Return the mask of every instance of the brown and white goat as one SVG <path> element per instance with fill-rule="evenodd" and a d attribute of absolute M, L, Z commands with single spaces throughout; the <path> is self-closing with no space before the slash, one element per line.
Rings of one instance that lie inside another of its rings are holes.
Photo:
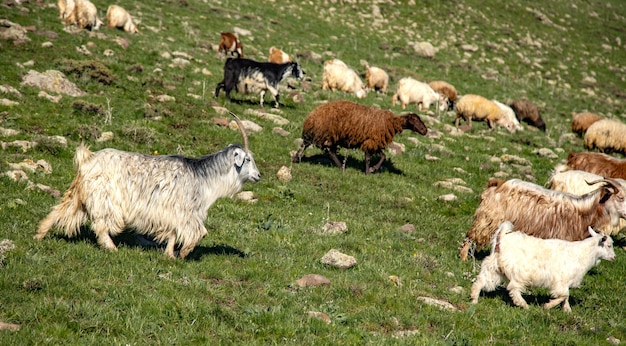
<path fill-rule="evenodd" d="M 505 221 L 513 222 L 515 229 L 536 237 L 547 239 L 552 238 L 574 241 L 582 240 L 589 236 L 588 227 L 596 229 L 605 229 L 618 226 L 620 218 L 626 218 L 626 188 L 617 180 L 608 178 L 588 183 L 593 184 L 602 184 L 600 188 L 581 196 L 547 189 L 535 184 L 517 179 L 513 179 L 506 182 L 491 180 L 481 195 L 481 201 L 474 215 L 473 225 L 467 232 L 459 253 L 461 259 L 466 260 L 471 247 L 474 243 L 477 250 L 489 245 L 498 226 Z"/>
<path fill-rule="evenodd" d="M 110 237 L 120 234 L 128 227 L 141 234 L 151 235 L 158 242 L 167 242 L 165 255 L 175 258 L 174 249 L 176 242 L 181 245 L 179 257 L 184 259 L 207 234 L 204 224 L 210 206 L 219 198 L 233 196 L 241 190 L 246 181 L 256 182 L 260 180 L 260 175 L 248 146 L 247 136 L 239 119 L 235 116 L 243 137 L 244 147 L 231 145 L 216 153 L 198 158 L 190 158 L 179 156 L 153 156 L 113 149 L 104 149 L 94 153 L 82 144 L 78 147 L 74 160 L 77 173 L 75 178 L 61 200 L 40 223 L 34 239 L 41 240 L 54 225 L 63 230 L 68 237 L 75 237 L 80 231 L 81 226 L 89 221 L 100 245 L 104 248 L 113 251 L 118 250 Z"/>
<path fill-rule="evenodd" d="M 239 38 L 233 34 L 229 32 L 221 32 L 221 36 L 218 48 L 218 52 L 223 53 L 226 57 L 230 57 L 243 58 L 243 47 L 241 42 Z"/>
<path fill-rule="evenodd" d="M 276 47 L 272 46 L 269 50 L 269 54 L 268 61 L 272 63 L 279 64 L 283 64 L 288 62 L 292 62 L 292 58 L 286 53 L 280 49 Z"/>

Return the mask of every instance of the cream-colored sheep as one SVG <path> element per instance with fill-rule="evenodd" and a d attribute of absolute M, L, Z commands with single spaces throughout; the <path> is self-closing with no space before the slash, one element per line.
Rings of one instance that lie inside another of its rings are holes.
<path fill-rule="evenodd" d="M 389 76 L 386 71 L 380 68 L 375 66 L 371 66 L 367 65 L 366 68 L 366 72 L 365 76 L 366 84 L 368 89 L 372 89 L 378 92 L 385 94 L 387 90 L 389 81 Z"/>
<path fill-rule="evenodd" d="M 130 14 L 123 8 L 117 5 L 110 5 L 107 10 L 107 15 L 106 13 L 107 21 L 107 26 L 110 28 L 118 28 L 122 29 L 127 32 L 132 33 L 138 33 L 137 27 L 134 23 Z"/>
<path fill-rule="evenodd" d="M 471 94 L 467 94 L 460 98 L 456 106 L 457 116 L 455 122 L 456 127 L 458 127 L 461 119 L 464 119 L 471 129 L 471 119 L 477 120 L 486 121 L 490 129 L 493 129 L 496 123 L 502 120 L 502 110 L 496 103 L 479 95 Z"/>
<path fill-rule="evenodd" d="M 603 119 L 595 122 L 589 126 L 584 136 L 584 144 L 586 148 L 591 149 L 597 148 L 599 150 L 603 152 L 618 152 L 626 155 L 626 125 L 620 121 L 611 119 Z"/>
<path fill-rule="evenodd" d="M 501 126 L 507 129 L 510 133 L 514 133 L 519 130 L 520 131 L 524 129 L 517 118 L 512 108 L 507 105 L 500 102 L 494 99 L 493 102 L 497 104 L 500 108 L 502 112 L 502 118 L 498 121 L 496 123 Z"/>
<path fill-rule="evenodd" d="M 66 16 L 65 22 L 67 26 L 68 25 L 76 24 L 80 29 L 99 30 L 99 29 L 103 22 L 99 18 L 96 6 L 88 0 L 76 0 L 75 5 L 72 12 Z M 66 7 L 66 13 L 68 11 Z"/>
<path fill-rule="evenodd" d="M 364 98 L 367 94 L 364 83 L 361 80 L 355 71 L 349 67 L 342 61 L 338 59 L 332 59 L 324 63 L 322 88 L 323 90 L 330 89 L 331 91 L 338 90 L 345 92 L 352 93 L 358 98 Z"/>
<path fill-rule="evenodd" d="M 447 98 L 436 92 L 426 83 L 414 79 L 410 77 L 404 77 L 398 83 L 396 92 L 392 97 L 392 106 L 396 104 L 398 100 L 401 102 L 402 109 L 405 109 L 407 104 L 415 103 L 420 111 L 428 111 L 432 103 L 439 103 L 439 110 L 444 111 L 447 107 Z"/>

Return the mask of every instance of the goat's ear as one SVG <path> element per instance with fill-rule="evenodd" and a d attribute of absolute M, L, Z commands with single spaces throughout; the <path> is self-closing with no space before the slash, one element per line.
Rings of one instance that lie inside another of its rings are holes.
<path fill-rule="evenodd" d="M 605 234 L 599 241 L 598 246 L 603 247 L 605 242 L 606 242 L 607 238 L 607 237 Z"/>
<path fill-rule="evenodd" d="M 589 227 L 588 225 L 588 231 L 592 238 L 593 237 L 597 235 L 597 234 L 590 225 Z"/>
<path fill-rule="evenodd" d="M 243 164 L 245 160 L 246 154 L 243 150 L 239 149 L 238 149 L 234 151 L 234 158 L 235 164 L 237 167 L 241 167 Z"/>

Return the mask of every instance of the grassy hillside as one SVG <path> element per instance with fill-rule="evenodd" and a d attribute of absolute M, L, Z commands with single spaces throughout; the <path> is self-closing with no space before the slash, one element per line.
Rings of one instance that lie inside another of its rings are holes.
<path fill-rule="evenodd" d="M 571 294 L 572 314 L 540 308 L 549 297 L 545 289 L 528 291 L 529 311 L 514 307 L 505 289 L 481 296 L 478 306 L 469 304 L 469 288 L 479 270 L 483 252 L 475 261 L 461 262 L 456 255 L 488 178 L 495 176 L 526 179 L 542 185 L 570 151 L 584 151 L 582 139 L 570 132 L 571 113 L 585 110 L 622 121 L 626 114 L 626 1 L 375 1 L 204 1 L 186 0 L 150 2 L 116 1 L 136 18 L 140 33 L 133 35 L 103 26 L 99 31 L 64 32 L 55 1 L 5 1 L 0 6 L 0 17 L 27 29 L 25 41 L 0 40 L 0 98 L 19 103 L 0 106 L 0 172 L 13 171 L 19 162 L 45 160 L 52 170 L 25 171 L 27 179 L 16 181 L 4 173 L 0 177 L 0 242 L 0 296 L 0 321 L 20 325 L 19 331 L 0 331 L 0 344 L 437 344 L 603 344 L 615 339 L 626 340 L 624 289 L 626 263 L 624 235 L 617 235 L 616 261 L 600 263 Z M 219 200 L 211 207 L 205 224 L 209 233 L 187 260 L 168 260 L 160 247 L 139 247 L 131 231 L 116 239 L 120 251 L 110 252 L 101 249 L 87 226 L 78 238 L 70 239 L 53 230 L 41 243 L 33 239 L 38 223 L 60 199 L 43 186 L 64 193 L 75 175 L 72 160 L 77 145 L 84 141 L 94 150 L 110 147 L 149 154 L 178 154 L 197 157 L 242 141 L 239 132 L 216 124 L 214 118 L 229 118 L 218 109 L 223 107 L 264 128 L 248 136 L 263 180 L 244 186 L 257 200 L 254 204 L 236 198 Z M 339 170 L 316 148 L 307 149 L 303 162 L 291 165 L 290 154 L 297 149 L 304 117 L 323 101 L 345 99 L 402 112 L 390 103 L 397 81 L 407 75 L 424 81 L 446 80 L 464 94 L 474 93 L 505 102 L 525 97 L 538 105 L 548 126 L 545 133 L 528 126 L 514 134 L 474 121 L 472 130 L 460 136 L 453 135 L 454 114 L 420 113 L 433 135 L 422 136 L 406 131 L 395 139 L 407 149 L 400 155 L 389 154 L 381 172 L 365 176 L 363 152 L 343 149 L 339 153 L 347 158 L 345 171 Z M 220 31 L 249 30 L 241 36 L 246 57 L 265 61 L 270 45 L 282 48 L 305 68 L 306 80 L 283 82 L 280 110 L 272 109 L 269 95 L 262 109 L 256 95 L 232 94 L 233 102 L 212 95 L 222 76 L 224 60 L 216 51 Z M 372 93 L 360 101 L 347 94 L 321 90 L 323 60 L 339 58 L 362 74 L 361 59 L 390 72 L 390 91 L 385 95 Z M 29 71 L 59 70 L 87 94 L 53 101 L 39 95 L 41 89 L 20 84 Z M 344 271 L 320 264 L 320 258 L 332 248 L 357 258 L 357 265 Z M 299 288 L 294 281 L 311 273 L 328 277 L 330 286 Z M 329 221 L 345 221 L 349 231 L 339 235 L 322 235 L 319 230 Z M 413 48 L 418 42 L 429 42 L 438 50 L 433 58 L 420 57 Z M 252 110 L 276 114 L 290 121 L 280 126 L 254 115 Z M 429 297 L 452 304 L 454 311 L 426 304 L 417 297 Z M 285 183 L 275 176 L 282 165 L 290 167 L 293 179 Z M 93 0 L 103 18 L 110 3 Z M 22 150 L 15 141 L 38 142 L 35 147 Z M 446 203 L 438 197 L 452 192 L 458 199 Z M 541 148 L 550 149 L 557 157 L 537 155 Z M 326 314 L 332 323 L 311 316 L 310 312 Z M 455 178 L 457 190 L 440 183 Z M 97 141 L 105 132 L 113 135 L 109 141 Z M 280 127 L 289 135 L 278 135 L 273 128 Z M 61 136 L 68 145 L 57 142 L 53 136 Z M 400 229 L 410 223 L 416 230 Z"/>

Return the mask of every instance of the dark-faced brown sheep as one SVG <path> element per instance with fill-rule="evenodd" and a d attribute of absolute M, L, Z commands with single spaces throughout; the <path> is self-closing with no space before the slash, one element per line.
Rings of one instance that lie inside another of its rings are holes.
<path fill-rule="evenodd" d="M 386 157 L 383 151 L 393 140 L 396 134 L 400 133 L 406 128 L 423 135 L 427 134 L 427 128 L 419 116 L 413 113 L 397 117 L 393 112 L 370 107 L 347 101 L 333 101 L 319 106 L 312 111 L 304 121 L 302 135 L 303 142 L 300 148 L 292 157 L 292 162 L 299 162 L 305 149 L 312 144 L 329 153 L 334 163 L 342 170 L 343 166 L 337 156 L 338 147 L 349 148 L 358 148 L 365 153 L 366 175 L 379 169 Z M 381 160 L 375 165 L 370 168 L 370 159 L 373 154 L 379 154 Z"/>
<path fill-rule="evenodd" d="M 516 100 L 509 104 L 509 105 L 514 111 L 517 117 L 520 122 L 524 122 L 545 132 L 546 128 L 545 122 L 544 122 L 536 105 L 528 100 L 521 100 Z"/>
<path fill-rule="evenodd" d="M 572 125 L 571 126 L 572 132 L 582 136 L 592 124 L 599 120 L 605 119 L 603 117 L 593 113 L 587 112 L 580 113 L 573 113 Z"/>

